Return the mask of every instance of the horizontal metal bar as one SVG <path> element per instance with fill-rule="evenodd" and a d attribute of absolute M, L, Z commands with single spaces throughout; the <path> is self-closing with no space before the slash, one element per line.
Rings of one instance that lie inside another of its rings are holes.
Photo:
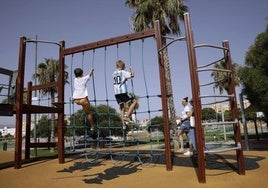
<path fill-rule="evenodd" d="M 229 151 L 240 149 L 241 149 L 241 146 L 237 146 L 237 147 L 222 148 L 221 149 L 209 150 L 205 150 L 204 153 L 217 153 Z"/>
<path fill-rule="evenodd" d="M 225 69 L 210 68 L 209 68 L 197 68 L 197 72 L 208 71 L 212 71 L 225 72 L 233 72 L 231 70 Z"/>
<path fill-rule="evenodd" d="M 227 78 L 222 78 L 224 79 L 221 79 L 211 82 L 204 84 L 200 84 L 200 87 L 207 86 L 220 82 L 227 80 L 225 79 Z"/>
<path fill-rule="evenodd" d="M 194 48 L 207 47 L 212 47 L 213 48 L 225 50 L 230 50 L 228 48 L 220 46 L 218 46 L 210 44 L 201 44 L 197 45 L 194 45 Z"/>
<path fill-rule="evenodd" d="M 181 37 L 178 38 L 178 37 L 162 36 L 164 38 L 166 38 L 172 40 L 177 40 L 175 41 L 179 40 L 183 40 L 187 38 L 185 36 Z"/>
<path fill-rule="evenodd" d="M 230 94 L 232 95 L 201 95 L 198 97 L 203 98 L 211 98 L 214 97 L 212 98 L 219 97 L 229 97 L 227 98 L 235 97 L 234 94 Z"/>
<path fill-rule="evenodd" d="M 220 59 L 208 64 L 201 66 L 196 67 L 198 68 L 202 68 L 210 66 L 219 62 L 223 61 L 225 58 L 224 57 Z"/>
<path fill-rule="evenodd" d="M 216 122 L 202 123 L 202 126 L 213 125 L 224 125 L 233 124 L 237 124 L 238 122 L 238 120 L 234 121 L 230 121 L 220 122 Z"/>
<path fill-rule="evenodd" d="M 230 99 L 226 99 L 224 100 L 218 101 L 207 103 L 202 103 L 202 105 L 212 105 L 215 104 L 213 105 L 225 102 L 228 102 L 229 100 Z"/>
<path fill-rule="evenodd" d="M 173 43 L 177 41 L 184 40 L 186 39 L 185 35 L 184 37 L 177 38 L 171 39 L 173 38 L 168 38 L 173 40 L 172 41 L 166 44 L 166 45 L 159 49 L 159 52 L 166 48 Z"/>
<path fill-rule="evenodd" d="M 56 42 L 51 41 L 39 40 L 37 40 L 28 38 L 24 41 L 30 43 L 42 43 L 55 44 L 59 46 L 61 46 L 61 44 Z"/>

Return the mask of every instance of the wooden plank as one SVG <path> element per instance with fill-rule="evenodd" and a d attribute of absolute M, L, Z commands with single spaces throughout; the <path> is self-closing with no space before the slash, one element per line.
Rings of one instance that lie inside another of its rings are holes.
<path fill-rule="evenodd" d="M 15 112 L 14 107 L 15 109 L 14 105 L 10 104 L 0 104 L 0 116 L 13 116 L 13 115 Z"/>
<path fill-rule="evenodd" d="M 13 71 L 6 69 L 0 67 L 0 74 L 3 74 L 7 75 L 12 76 L 13 72 Z"/>
<path fill-rule="evenodd" d="M 33 113 L 31 114 L 37 113 L 35 114 L 40 113 L 59 113 L 63 111 L 63 108 L 50 107 L 44 106 L 32 105 L 28 105 L 24 104 L 23 107 L 23 111 L 24 115 L 26 113 Z"/>
<path fill-rule="evenodd" d="M 39 85 L 35 85 L 31 86 L 31 91 L 39 90 L 47 88 L 56 87 L 58 86 L 58 82 L 51 82 L 51 83 Z"/>
<path fill-rule="evenodd" d="M 52 147 L 56 147 L 57 145 L 57 143 L 56 142 L 42 143 L 44 142 L 40 143 L 30 143 L 30 148 L 41 148 Z"/>
<path fill-rule="evenodd" d="M 146 31 L 133 33 L 112 38 L 99 41 L 85 44 L 69 48 L 66 48 L 64 51 L 64 55 L 68 55 L 85 51 L 95 49 L 113 45 L 131 41 L 136 40 L 143 39 L 141 38 L 146 38 L 150 37 L 155 36 L 155 30 L 153 29 L 151 29 Z"/>

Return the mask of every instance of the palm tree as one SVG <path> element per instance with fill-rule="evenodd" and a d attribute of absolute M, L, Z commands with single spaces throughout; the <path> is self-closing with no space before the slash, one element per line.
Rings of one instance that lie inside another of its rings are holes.
<path fill-rule="evenodd" d="M 59 74 L 59 61 L 52 58 L 50 59 L 45 58 L 45 61 L 41 63 L 37 66 L 37 70 L 36 74 L 33 75 L 33 78 L 37 78 L 40 85 L 51 83 L 54 82 L 56 82 Z M 51 106 L 55 101 L 55 96 L 57 92 L 57 88 L 55 87 L 50 87 L 52 88 L 47 88 L 41 89 L 41 92 L 40 92 L 42 96 L 49 95 L 50 95 L 51 99 Z M 51 132 L 50 141 L 54 142 L 54 135 L 55 119 L 55 115 L 53 112 L 51 115 Z M 65 82 L 66 83 L 68 83 L 68 74 L 66 71 L 64 76 Z"/>
<path fill-rule="evenodd" d="M 212 71 L 211 76 L 212 77 L 214 77 L 215 84 L 215 88 L 218 88 L 220 93 L 221 94 L 222 94 L 224 90 L 228 93 L 229 87 L 228 78 L 230 73 L 217 70 L 219 69 L 227 69 L 227 65 L 226 61 L 223 60 L 216 64 L 215 63 L 214 67 L 216 70 Z M 234 78 L 234 86 L 239 86 L 240 84 L 240 80 L 238 76 L 238 69 L 239 65 L 236 63 L 232 63 L 232 71 Z"/>
<path fill-rule="evenodd" d="M 126 0 L 125 4 L 130 8 L 135 10 L 132 16 L 133 26 L 133 30 L 137 32 L 147 30 L 153 28 L 155 20 L 159 20 L 161 29 L 161 34 L 163 35 L 172 34 L 177 35 L 181 33 L 180 29 L 179 20 L 183 20 L 183 14 L 188 11 L 188 7 L 183 4 L 183 0 Z M 167 89 L 169 110 L 170 118 L 171 122 L 175 122 L 176 114 L 174 104 L 172 87 L 170 70 L 167 47 L 162 52 L 162 56 L 163 54 L 166 76 L 166 83 Z M 167 40 L 163 39 L 163 46 L 166 46 L 166 41 Z"/>

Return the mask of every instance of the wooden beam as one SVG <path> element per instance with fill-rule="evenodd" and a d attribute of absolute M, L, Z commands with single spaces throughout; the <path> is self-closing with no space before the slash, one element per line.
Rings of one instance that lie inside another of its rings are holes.
<path fill-rule="evenodd" d="M 11 76 L 13 75 L 13 71 L 6 69 L 0 67 L 0 74 L 3 74 Z"/>
<path fill-rule="evenodd" d="M 57 145 L 57 143 L 55 142 L 49 142 L 45 143 L 41 142 L 43 143 L 30 143 L 30 148 L 41 148 L 52 147 L 56 147 Z"/>
<path fill-rule="evenodd" d="M 11 104 L 0 104 L 0 116 L 13 116 L 13 115 L 15 112 L 15 106 Z"/>
<path fill-rule="evenodd" d="M 39 90 L 47 88 L 56 87 L 58 87 L 58 82 L 54 82 L 46 84 L 38 85 L 31 86 L 31 91 Z"/>
<path fill-rule="evenodd" d="M 37 113 L 35 114 L 40 113 L 59 113 L 63 111 L 63 108 L 49 107 L 45 106 L 31 105 L 24 104 L 23 107 L 23 113 L 32 113 L 30 114 Z"/>
<path fill-rule="evenodd" d="M 89 50 L 100 48 L 113 45 L 131 41 L 150 37 L 155 36 L 155 30 L 153 29 L 151 29 L 146 31 L 133 33 L 112 38 L 99 41 L 85 44 L 77 46 L 71 47 L 72 48 L 67 48 L 63 51 L 64 55 L 68 55 L 77 53 Z"/>

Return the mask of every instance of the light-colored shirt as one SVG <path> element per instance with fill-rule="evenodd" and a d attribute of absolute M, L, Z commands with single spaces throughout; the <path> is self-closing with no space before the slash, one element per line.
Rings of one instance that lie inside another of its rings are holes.
<path fill-rule="evenodd" d="M 75 78 L 74 81 L 74 88 L 73 99 L 77 99 L 84 98 L 88 96 L 87 83 L 90 79 L 90 76 L 89 75 L 85 75 L 87 76 L 79 77 Z"/>
<path fill-rule="evenodd" d="M 115 95 L 120 94 L 126 93 L 128 92 L 127 85 L 127 79 L 131 78 L 131 73 L 127 71 L 123 70 L 117 70 L 113 73 L 114 85 L 114 91 Z"/>
<path fill-rule="evenodd" d="M 182 112 L 181 113 L 181 118 L 183 118 L 183 119 L 187 118 L 187 112 L 190 112 L 191 111 L 191 107 L 189 105 L 185 105 L 187 106 L 184 106 L 184 108 Z"/>

